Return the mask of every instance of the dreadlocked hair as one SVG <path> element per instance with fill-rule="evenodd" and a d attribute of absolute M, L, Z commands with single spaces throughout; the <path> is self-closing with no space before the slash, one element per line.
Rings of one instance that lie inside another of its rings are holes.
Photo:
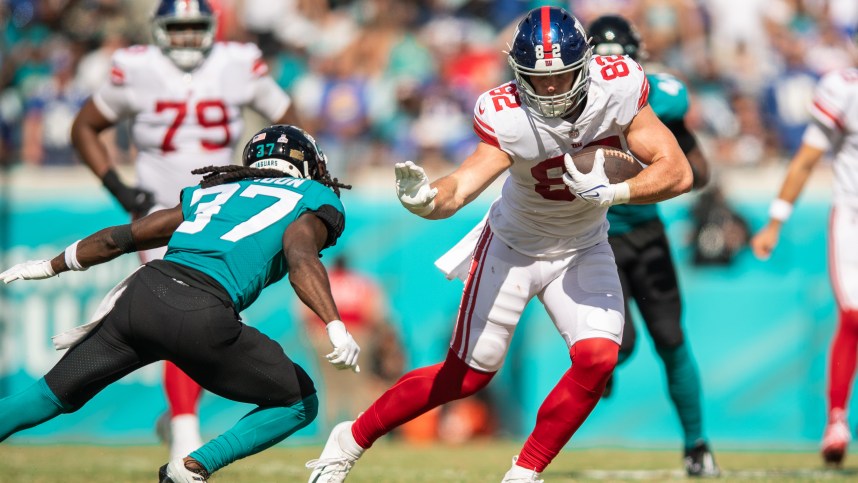
<path fill-rule="evenodd" d="M 267 168 L 257 168 L 235 165 L 228 165 L 224 166 L 209 166 L 192 170 L 191 174 L 204 175 L 200 185 L 203 189 L 248 178 L 271 178 L 288 177 L 289 175 L 279 170 Z M 325 172 L 318 181 L 332 189 L 339 198 L 340 194 L 340 188 L 351 190 L 352 186 L 341 183 L 337 178 L 331 178 L 330 174 Z"/>

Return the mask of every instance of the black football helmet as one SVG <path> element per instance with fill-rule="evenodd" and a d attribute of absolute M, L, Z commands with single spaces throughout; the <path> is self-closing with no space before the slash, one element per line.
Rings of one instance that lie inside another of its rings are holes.
<path fill-rule="evenodd" d="M 201 64 L 214 44 L 216 25 L 216 18 L 211 7 L 206 0 L 161 0 L 154 15 L 152 29 L 154 42 L 170 60 L 182 70 L 191 71 Z"/>
<path fill-rule="evenodd" d="M 274 169 L 285 173 L 291 177 L 324 181 L 329 179 L 326 157 L 312 136 L 300 128 L 290 125 L 277 124 L 267 127 L 254 134 L 244 148 L 242 156 L 243 165 L 254 168 Z"/>
<path fill-rule="evenodd" d="M 636 61 L 643 52 L 641 45 L 641 37 L 635 28 L 623 17 L 616 15 L 604 15 L 594 20 L 590 25 L 588 31 L 591 37 L 590 42 L 596 55 L 627 55 Z"/>
<path fill-rule="evenodd" d="M 563 8 L 546 6 L 533 9 L 519 23 L 515 32 L 513 43 L 508 53 L 508 60 L 525 103 L 531 109 L 547 117 L 561 117 L 573 110 L 585 99 L 589 85 L 589 62 L 591 58 L 591 48 L 587 41 L 586 33 L 580 22 Z M 534 76 L 548 76 L 569 73 L 574 73 L 571 87 L 568 91 L 554 95 L 537 95 L 530 80 Z"/>

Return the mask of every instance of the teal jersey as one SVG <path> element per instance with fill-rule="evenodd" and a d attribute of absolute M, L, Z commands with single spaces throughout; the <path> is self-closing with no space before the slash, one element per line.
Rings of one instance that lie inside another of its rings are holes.
<path fill-rule="evenodd" d="M 670 74 L 660 73 L 646 75 L 650 85 L 649 104 L 662 122 L 667 123 L 682 120 L 689 108 L 689 98 L 686 86 L 678 79 Z M 656 204 L 636 205 L 623 204 L 610 207 L 607 216 L 610 224 L 609 236 L 619 235 L 628 232 L 636 226 L 659 218 Z"/>
<path fill-rule="evenodd" d="M 283 234 L 287 227 L 305 212 L 318 210 L 321 206 L 330 205 L 324 209 L 332 214 L 334 209 L 344 220 L 344 209 L 340 200 L 331 189 L 313 180 L 283 177 L 247 179 L 206 188 L 198 186 L 185 188 L 182 192 L 182 208 L 184 220 L 170 239 L 164 259 L 199 270 L 217 280 L 230 295 L 238 312 L 251 305 L 265 287 L 282 279 L 289 271 L 283 251 Z M 333 244 L 340 233 L 329 235 L 329 243 Z"/>

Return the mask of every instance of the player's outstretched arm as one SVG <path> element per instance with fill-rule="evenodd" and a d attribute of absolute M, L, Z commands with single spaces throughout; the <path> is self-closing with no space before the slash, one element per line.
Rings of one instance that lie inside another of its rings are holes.
<path fill-rule="evenodd" d="M 410 211 L 428 219 L 443 219 L 451 216 L 482 193 L 497 177 L 513 164 L 509 155 L 500 149 L 480 141 L 473 153 L 466 158 L 458 168 L 451 173 L 430 184 L 422 168 L 410 162 L 396 164 L 396 191 L 401 203 Z"/>
<path fill-rule="evenodd" d="M 357 361 L 360 348 L 346 329 L 341 320 L 331 292 L 330 283 L 326 270 L 319 259 L 319 253 L 326 245 L 328 237 L 328 228 L 322 220 L 312 213 L 305 213 L 286 228 L 283 237 L 283 249 L 289 271 L 289 281 L 300 300 L 325 322 L 328 335 L 334 350 L 325 356 L 337 369 L 351 369 L 359 373 Z"/>
<path fill-rule="evenodd" d="M 107 148 L 99 137 L 99 133 L 116 124 L 104 116 L 95 105 L 91 97 L 86 102 L 77 115 L 72 125 L 71 132 L 72 144 L 83 161 L 89 168 L 101 181 L 127 212 L 141 216 L 146 214 L 154 205 L 154 198 L 151 192 L 127 186 L 120 179 L 109 157 Z"/>
<path fill-rule="evenodd" d="M 105 228 L 74 243 L 51 260 L 32 260 L 18 264 L 0 274 L 0 280 L 7 284 L 17 280 L 33 280 L 49 278 L 69 270 L 81 271 L 95 265 L 107 262 L 125 253 L 159 247 L 166 245 L 173 233 L 183 220 L 181 205 L 173 208 L 159 211 L 129 224 Z"/>
<path fill-rule="evenodd" d="M 646 105 L 635 117 L 629 126 L 626 133 L 629 148 L 636 158 L 649 166 L 634 177 L 628 180 L 630 194 L 629 203 L 635 204 L 654 203 L 675 197 L 690 190 L 693 182 L 693 175 L 689 162 L 672 133 L 657 117 L 651 107 Z"/>
<path fill-rule="evenodd" d="M 822 157 L 825 151 L 819 148 L 803 143 L 793 157 L 788 167 L 786 176 L 777 197 L 770 206 L 768 223 L 751 238 L 750 245 L 753 252 L 758 259 L 764 260 L 768 259 L 779 241 L 781 227 L 791 214 L 793 205 L 803 189 L 814 168 Z"/>

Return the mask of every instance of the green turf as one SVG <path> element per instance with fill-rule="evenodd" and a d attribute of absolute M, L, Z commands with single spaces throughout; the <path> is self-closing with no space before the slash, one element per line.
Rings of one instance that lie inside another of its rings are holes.
<path fill-rule="evenodd" d="M 166 459 L 166 449 L 158 446 L 33 446 L 8 444 L 0 445 L 0 483 L 51 483 L 118 483 L 155 482 L 157 469 Z M 498 483 L 510 464 L 510 457 L 518 451 L 519 443 L 480 442 L 459 446 L 413 446 L 381 442 L 364 456 L 348 479 L 348 483 L 453 482 Z M 547 483 L 590 481 L 677 481 L 685 479 L 678 452 L 622 450 L 569 450 L 562 453 L 542 476 Z M 847 461 L 845 467 L 839 470 L 824 469 L 816 452 L 744 452 L 719 452 L 715 455 L 724 472 L 724 482 L 779 482 L 858 481 L 858 462 Z M 216 474 L 211 480 L 215 483 L 304 482 L 310 474 L 303 462 L 318 455 L 319 447 L 275 447 L 256 456 L 237 462 Z"/>

